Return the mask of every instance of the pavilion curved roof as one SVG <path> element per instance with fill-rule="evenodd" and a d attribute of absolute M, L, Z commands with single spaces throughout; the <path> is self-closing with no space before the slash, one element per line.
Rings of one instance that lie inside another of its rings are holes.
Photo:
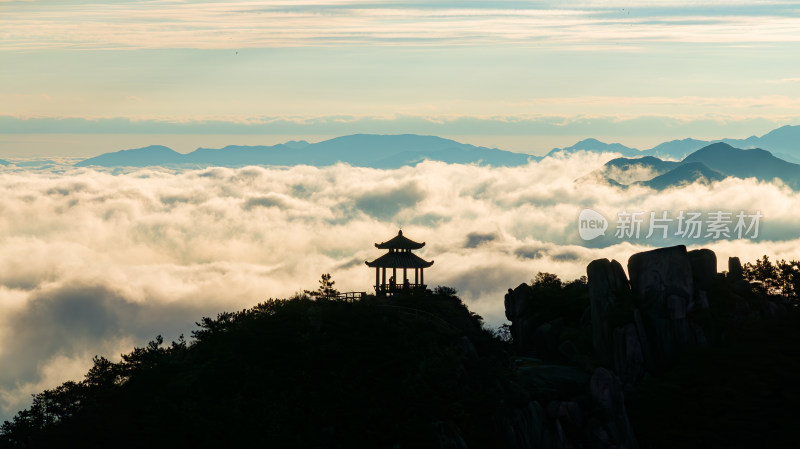
<path fill-rule="evenodd" d="M 398 235 L 388 241 L 381 243 L 376 243 L 375 246 L 380 249 L 403 249 L 414 250 L 419 249 L 425 246 L 425 242 L 419 243 L 411 240 L 403 236 L 402 230 L 398 230 Z"/>
<path fill-rule="evenodd" d="M 365 261 L 365 264 L 370 267 L 403 268 L 427 268 L 433 265 L 434 261 L 429 262 L 410 252 L 389 252 L 371 262 Z"/>

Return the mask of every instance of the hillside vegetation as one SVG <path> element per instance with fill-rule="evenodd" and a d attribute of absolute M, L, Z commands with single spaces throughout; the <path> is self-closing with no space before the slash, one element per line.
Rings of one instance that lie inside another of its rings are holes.
<path fill-rule="evenodd" d="M 182 339 L 166 346 L 160 338 L 123 356 L 119 364 L 98 357 L 82 382 L 69 382 L 35 396 L 33 405 L 2 426 L 2 447 L 60 447 L 66 442 L 75 447 L 248 447 L 255 444 L 271 447 L 432 447 L 439 434 L 448 434 L 448 426 L 462 429 L 462 436 L 479 448 L 496 436 L 484 424 L 508 394 L 510 371 L 502 343 L 481 327 L 481 318 L 470 313 L 450 289 L 440 289 L 432 293 L 405 297 L 401 304 L 372 296 L 355 303 L 298 296 L 287 300 L 271 300 L 247 310 L 202 319 L 190 342 Z"/>

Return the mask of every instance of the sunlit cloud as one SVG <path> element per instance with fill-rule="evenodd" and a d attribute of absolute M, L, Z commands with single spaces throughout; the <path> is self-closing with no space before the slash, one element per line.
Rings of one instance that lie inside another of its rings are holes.
<path fill-rule="evenodd" d="M 779 258 L 800 258 L 796 224 L 800 218 L 800 194 L 782 186 L 750 180 L 730 179 L 710 185 L 693 185 L 658 193 L 645 188 L 620 189 L 598 183 L 590 187 L 574 181 L 599 167 L 614 155 L 576 154 L 513 168 L 491 168 L 428 162 L 396 170 L 379 170 L 338 165 L 324 168 L 301 166 L 286 168 L 251 167 L 192 170 L 143 169 L 99 171 L 58 165 L 41 169 L 4 168 L 0 173 L 0 185 L 5 193 L 0 200 L 0 364 L 0 411 L 6 417 L 29 402 L 29 394 L 81 374 L 96 353 L 112 358 L 161 334 L 168 340 L 190 332 L 200 317 L 245 308 L 271 297 L 287 297 L 305 288 L 314 288 L 321 273 L 329 272 L 342 291 L 370 291 L 375 276 L 363 263 L 380 255 L 372 244 L 393 237 L 400 226 L 410 238 L 428 242 L 419 255 L 436 263 L 424 276 L 428 284 L 454 286 L 468 305 L 494 327 L 503 322 L 503 295 L 508 288 L 530 280 L 539 271 L 554 272 L 567 281 L 585 274 L 585 266 L 594 258 L 616 258 L 624 264 L 633 253 L 659 245 L 658 240 L 619 241 L 602 249 L 585 245 L 577 231 L 578 211 L 590 207 L 612 217 L 619 210 L 750 210 L 757 206 L 763 213 L 763 239 L 684 243 L 715 249 L 721 270 L 731 255 L 750 261 L 764 254 Z"/>

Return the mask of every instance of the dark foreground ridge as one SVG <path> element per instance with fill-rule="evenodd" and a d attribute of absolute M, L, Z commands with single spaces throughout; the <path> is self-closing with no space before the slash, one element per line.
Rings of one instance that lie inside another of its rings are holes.
<path fill-rule="evenodd" d="M 241 312 L 220 314 L 216 319 L 202 319 L 191 343 L 180 341 L 165 346 L 159 339 L 124 356 L 119 364 L 99 357 L 83 382 L 66 384 L 36 396 L 33 406 L 2 427 L 3 447 L 62 447 L 65 441 L 76 447 L 94 448 L 125 447 L 234 447 L 374 447 L 438 447 L 439 440 L 468 441 L 475 447 L 491 447 L 501 430 L 492 424 L 498 408 L 522 393 L 513 381 L 513 372 L 502 342 L 481 327 L 481 318 L 469 312 L 451 290 L 444 288 L 393 298 L 367 297 L 355 302 L 301 296 L 287 300 L 272 300 Z"/>
<path fill-rule="evenodd" d="M 716 256 L 709 250 L 687 252 L 683 246 L 635 254 L 628 262 L 630 281 L 618 262 L 602 259 L 589 264 L 587 278 L 563 284 L 555 275 L 541 273 L 529 284 L 522 284 L 505 296 L 513 343 L 506 332 L 485 330 L 480 317 L 469 311 L 450 288 L 408 290 L 391 297 L 366 296 L 356 301 L 339 299 L 325 275 L 318 291 L 285 300 L 270 300 L 251 309 L 202 319 L 191 340 L 164 345 L 160 337 L 115 363 L 99 357 L 82 382 L 69 382 L 35 396 L 33 405 L 0 428 L 0 447 L 28 448 L 71 447 L 97 448 L 162 447 L 430 448 L 552 448 L 795 447 L 800 387 L 794 377 L 800 369 L 800 330 L 795 312 L 800 276 L 796 262 L 773 265 L 766 259 L 743 268 L 733 259 L 728 273 L 716 273 Z"/>
<path fill-rule="evenodd" d="M 688 251 L 682 245 L 634 254 L 627 262 L 628 277 L 619 262 L 600 258 L 587 265 L 587 279 L 563 285 L 554 275 L 540 275 L 531 285 L 523 284 L 506 294 L 506 312 L 517 353 L 572 364 L 585 370 L 607 370 L 606 397 L 626 398 L 605 405 L 607 412 L 626 425 L 631 424 L 636 440 L 626 438 L 625 427 L 607 427 L 613 447 L 680 448 L 719 448 L 796 447 L 798 439 L 796 427 L 800 414 L 796 408 L 800 395 L 796 374 L 800 371 L 800 322 L 797 311 L 800 288 L 800 261 L 771 263 L 767 257 L 742 267 L 738 258 L 729 258 L 728 271 L 718 274 L 716 254 L 708 249 Z"/>

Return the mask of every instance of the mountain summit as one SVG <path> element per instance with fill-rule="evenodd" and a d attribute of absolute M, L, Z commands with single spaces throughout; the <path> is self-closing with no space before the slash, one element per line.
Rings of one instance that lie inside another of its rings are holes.
<path fill-rule="evenodd" d="M 154 165 L 164 165 L 180 163 L 184 156 L 168 147 L 160 145 L 152 145 L 145 147 L 136 149 L 124 150 L 111 153 L 106 153 L 102 155 L 76 163 L 75 166 L 88 166 L 92 165 L 105 166 L 133 166 L 138 167 Z M 158 160 L 160 164 L 152 164 L 152 160 Z"/>
<path fill-rule="evenodd" d="M 605 143 L 593 138 L 589 138 L 580 141 L 570 147 L 560 148 L 555 148 L 546 154 L 548 156 L 552 156 L 558 153 L 564 153 L 569 154 L 581 151 L 585 151 L 595 153 L 619 153 L 627 157 L 634 157 L 646 155 L 644 153 L 637 149 L 625 146 L 619 143 Z"/>
<path fill-rule="evenodd" d="M 800 165 L 788 162 L 774 156 L 769 152 L 762 149 L 741 149 L 735 148 L 725 143 L 716 143 L 698 150 L 685 158 L 682 163 L 700 162 L 727 175 L 742 178 L 754 177 L 763 181 L 771 181 L 776 178 L 781 180 L 796 189 L 800 186 Z"/>

